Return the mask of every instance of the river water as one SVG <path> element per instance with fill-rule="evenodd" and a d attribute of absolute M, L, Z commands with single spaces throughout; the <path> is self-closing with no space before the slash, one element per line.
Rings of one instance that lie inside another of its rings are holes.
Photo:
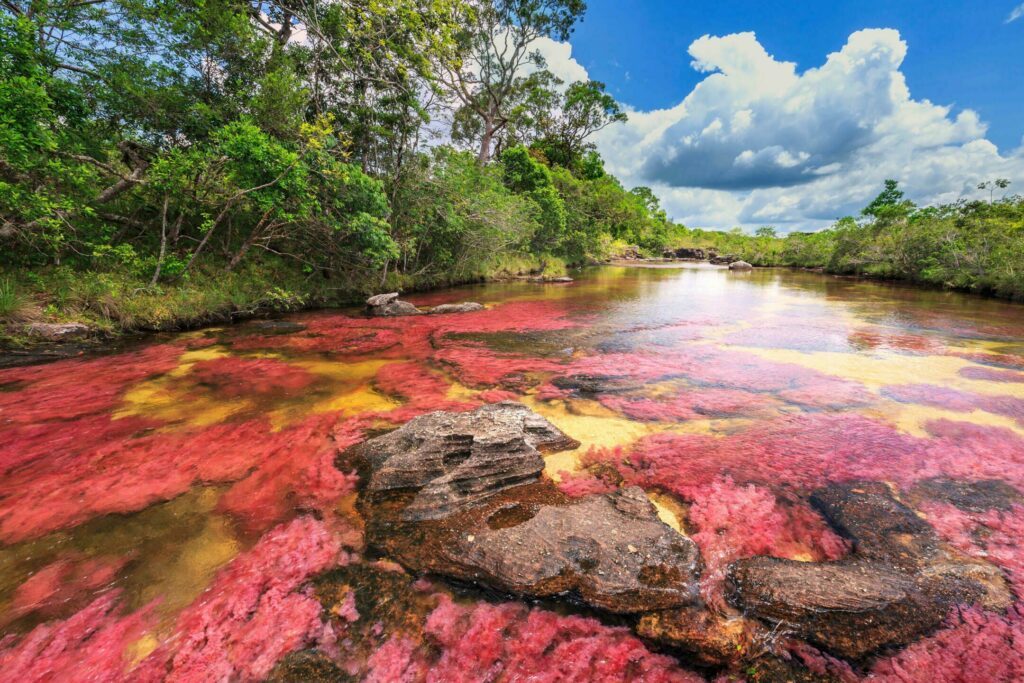
<path fill-rule="evenodd" d="M 1024 592 L 1024 450 L 1024 306 L 962 295 L 781 270 L 734 272 L 710 266 L 674 264 L 661 267 L 603 267 L 580 272 L 573 284 L 496 283 L 408 297 L 421 307 L 472 299 L 488 306 L 479 313 L 368 320 L 355 311 L 317 312 L 154 339 L 130 351 L 0 371 L 0 635 L 0 680 L 251 680 L 284 673 L 277 663 L 290 653 L 316 648 L 319 658 L 291 660 L 370 680 L 700 680 L 718 673 L 652 650 L 608 622 L 455 590 L 438 580 L 408 580 L 387 560 L 364 548 L 356 505 L 358 476 L 333 467 L 337 452 L 427 411 L 470 409 L 503 399 L 524 402 L 582 444 L 578 450 L 548 456 L 547 474 L 572 496 L 609 490 L 624 482 L 643 486 L 665 522 L 696 539 L 706 563 L 701 595 L 713 609 L 729 614 L 720 583 L 727 563 L 763 553 L 803 561 L 836 561 L 851 551 L 806 502 L 811 491 L 835 481 L 883 481 L 959 551 L 997 565 L 1020 601 Z M 999 614 L 972 608 L 911 648 L 851 664 L 803 653 L 798 665 L 880 680 L 1012 680 L 1023 669 L 1024 632 L 1017 608 Z M 1003 504 L 994 509 L 964 509 L 933 493 L 944 483 L 1003 482 Z M 326 599 L 314 578 L 335 567 L 346 566 L 352 591 Z M 394 611 L 369 614 L 387 602 Z M 983 678 L 957 678 L 962 669 Z"/>

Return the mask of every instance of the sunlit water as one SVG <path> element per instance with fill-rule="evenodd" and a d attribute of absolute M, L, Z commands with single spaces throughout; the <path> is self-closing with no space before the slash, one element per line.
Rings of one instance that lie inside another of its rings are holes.
<path fill-rule="evenodd" d="M 483 313 L 371 320 L 354 311 L 298 314 L 274 328 L 254 323 L 163 338 L 124 353 L 0 371 L 0 634 L 0 671 L 16 672 L 19 680 L 129 679 L 226 680 L 265 677 L 284 654 L 317 645 L 357 674 L 389 679 L 369 658 L 374 647 L 399 648 L 385 629 L 356 646 L 337 633 L 325 636 L 326 614 L 308 586 L 310 579 L 331 566 L 362 562 L 361 525 L 355 510 L 357 476 L 334 468 L 337 451 L 431 409 L 465 410 L 504 399 L 524 402 L 583 444 L 577 451 L 549 456 L 547 473 L 572 495 L 609 489 L 622 481 L 644 486 L 667 523 L 697 537 L 710 572 L 739 557 L 765 553 L 809 561 L 835 559 L 846 550 L 806 505 L 808 492 L 833 480 L 886 481 L 911 500 L 923 481 L 999 479 L 1024 492 L 1024 307 L 973 297 L 779 270 L 732 273 L 719 267 L 683 267 L 590 269 L 570 285 L 491 284 L 408 298 L 421 306 L 472 299 L 488 305 Z M 1020 504 L 996 518 L 955 514 L 946 504 L 923 502 L 917 509 L 966 550 L 993 557 L 1021 598 L 1024 558 L 1012 537 L 995 551 L 970 536 L 1024 528 Z M 714 500 L 727 509 L 708 541 L 708 506 Z M 727 611 L 713 579 L 708 579 L 704 597 Z M 426 661 L 404 645 L 387 659 Z M 1021 629 L 1014 615 L 997 627 Z M 681 676 L 673 659 L 657 663 Z"/>

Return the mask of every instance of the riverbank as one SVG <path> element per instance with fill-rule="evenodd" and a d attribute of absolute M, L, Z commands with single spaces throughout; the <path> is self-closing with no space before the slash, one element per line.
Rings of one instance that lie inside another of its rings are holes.
<path fill-rule="evenodd" d="M 376 273 L 345 278 L 327 277 L 323 272 L 307 272 L 287 262 L 257 261 L 237 271 L 209 270 L 195 272 L 187 279 L 153 286 L 143 278 L 119 272 L 82 271 L 65 268 L 0 273 L 0 366 L 64 357 L 116 345 L 119 341 L 144 333 L 185 331 L 206 326 L 311 309 L 361 305 L 367 295 L 384 290 L 414 293 L 479 282 L 494 282 L 541 275 L 546 278 L 565 277 L 568 267 L 560 259 L 528 257 L 502 258 L 472 276 L 455 280 L 424 279 L 392 274 L 383 282 Z"/>

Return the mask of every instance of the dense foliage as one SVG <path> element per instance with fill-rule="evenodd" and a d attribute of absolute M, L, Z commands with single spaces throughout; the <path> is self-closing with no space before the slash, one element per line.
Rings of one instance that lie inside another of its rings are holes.
<path fill-rule="evenodd" d="M 792 233 L 783 238 L 775 235 L 774 229 L 766 226 L 752 236 L 739 231 L 721 232 L 683 229 L 678 244 L 713 248 L 721 254 L 735 256 L 756 265 L 819 268 L 832 273 L 895 279 L 1024 300 L 1024 197 L 1013 196 L 987 201 L 964 201 L 943 206 L 919 208 L 905 198 L 896 181 L 889 180 L 883 191 L 863 210 L 860 218 L 848 217 L 841 219 L 829 229 L 813 233 Z"/>
<path fill-rule="evenodd" d="M 279 2 L 129 0 L 0 2 L 0 258 L 8 319 L 26 294 L 66 312 L 67 302 L 53 293 L 77 281 L 92 283 L 78 308 L 132 309 L 130 301 L 188 287 L 219 288 L 228 272 L 275 274 L 296 295 L 351 294 L 380 287 L 437 284 L 603 256 L 616 238 L 662 248 L 668 223 L 608 176 L 588 137 L 625 117 L 599 82 L 564 83 L 552 75 L 530 45 L 538 36 L 566 37 L 586 7 L 578 0 L 479 3 L 465 0 L 366 0 Z"/>

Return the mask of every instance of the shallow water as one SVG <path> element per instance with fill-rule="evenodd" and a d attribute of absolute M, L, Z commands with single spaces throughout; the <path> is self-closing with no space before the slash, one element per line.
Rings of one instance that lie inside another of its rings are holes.
<path fill-rule="evenodd" d="M 667 523 L 694 536 L 707 564 L 702 590 L 707 603 L 726 613 L 720 573 L 734 559 L 761 554 L 811 561 L 836 560 L 849 550 L 805 502 L 811 490 L 834 481 L 885 481 L 934 524 L 947 542 L 1004 570 L 1019 601 L 1024 595 L 1024 506 L 970 513 L 919 495 L 923 481 L 1002 480 L 1024 493 L 1024 307 L 962 295 L 777 270 L 736 273 L 708 266 L 588 269 L 571 285 L 504 284 L 470 287 L 408 298 L 421 306 L 473 299 L 489 307 L 478 313 L 371 321 L 351 312 L 318 312 L 288 317 L 304 328 L 253 323 L 168 337 L 124 353 L 0 371 L 0 634 L 0 680 L 242 680 L 264 678 L 285 654 L 315 645 L 351 674 L 373 680 L 492 680 L 520 680 L 544 665 L 551 681 L 555 664 L 517 650 L 548 619 L 544 652 L 568 648 L 573 673 L 589 680 L 701 680 L 686 662 L 652 653 L 627 633 L 586 619 L 460 596 L 453 604 L 441 582 L 415 584 L 427 626 L 362 628 L 358 598 L 342 597 L 334 614 L 308 582 L 327 568 L 370 564 L 354 505 L 358 477 L 334 468 L 335 453 L 374 434 L 436 409 L 465 410 L 500 400 L 523 401 L 582 444 L 578 450 L 549 456 L 547 472 L 571 495 L 606 490 L 622 481 L 643 486 Z M 986 672 L 982 680 L 1014 680 L 1024 648 L 1021 620 L 1013 609 L 1006 616 L 972 611 L 905 652 L 853 664 L 827 662 L 845 676 L 900 680 L 956 680 L 957 668 Z M 505 639 L 486 662 L 472 647 L 476 631 L 500 625 Z M 583 641 L 622 653 L 622 662 L 579 653 Z M 993 661 L 979 663 L 970 643 L 985 642 Z"/>

